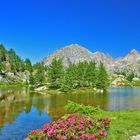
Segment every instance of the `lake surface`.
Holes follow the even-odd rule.
[[[0,88],[0,140],[21,140],[27,136],[28,132],[29,132],[34,129],[38,129],[42,127],[43,124],[50,122],[53,120],[57,119],[65,113],[64,107],[67,103],[68,100],[70,100],[87,105],[96,106],[100,106],[102,109],[107,110],[117,110],[136,109],[140,110],[140,88],[110,88],[108,93],[104,94],[83,93],[79,94],[70,94],[72,93],[62,94],[45,95],[38,93],[30,93],[28,88]]]

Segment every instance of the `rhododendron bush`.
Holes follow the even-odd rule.
[[[72,114],[64,118],[59,120],[55,122],[52,122],[48,124],[45,124],[41,130],[34,130],[31,132],[30,133],[26,139],[27,140],[73,140],[77,139],[79,140],[84,139],[84,140],[88,139],[95,140],[100,140],[104,139],[108,137],[108,132],[110,121],[108,118],[100,119],[90,117],[77,114]]]

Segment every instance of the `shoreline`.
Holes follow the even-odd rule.
[[[66,107],[67,107],[67,111],[71,111],[68,114],[78,114],[76,113],[87,116],[92,116],[92,117],[101,119],[102,118],[107,118],[111,120],[109,132],[108,130],[108,140],[127,140],[133,137],[134,136],[138,135],[140,132],[140,125],[137,124],[140,124],[140,120],[139,118],[140,114],[140,110],[124,110],[110,111],[106,111],[92,107],[93,106],[87,106],[75,103],[76,102],[72,102],[68,103]],[[67,116],[67,113],[59,118],[58,119],[58,120]],[[56,120],[57,121],[52,121],[54,122],[58,121]]]

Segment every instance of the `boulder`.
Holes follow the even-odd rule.
[[[140,140],[140,135],[135,136],[131,137],[131,139],[129,140]]]
[[[125,76],[121,75],[116,75],[118,76],[114,77],[115,78],[112,82],[111,85],[114,87],[123,86],[125,84],[126,80]]]
[[[48,88],[46,86],[42,86],[35,89],[35,91],[47,90],[46,89]]]

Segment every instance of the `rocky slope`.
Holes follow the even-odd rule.
[[[24,83],[28,81],[29,81],[30,71],[31,63],[29,59],[23,60],[19,57],[13,49],[8,50],[3,46],[5,45],[0,44],[0,84],[7,83]]]
[[[116,71],[129,73],[134,72],[135,76],[140,77],[140,53],[134,49],[130,51],[130,53],[123,57],[119,58],[112,58],[110,55],[102,53],[103,52],[95,52],[93,53],[91,52],[87,49],[77,44],[73,44],[69,46],[67,46],[65,47],[56,51],[52,54],[45,58],[40,62],[42,62],[46,65],[50,65],[54,57],[55,58],[59,58],[63,60],[65,66],[67,66],[70,64],[74,63],[78,63],[78,62],[87,60],[88,61],[94,61],[98,63],[102,61],[110,72],[116,72]]]

